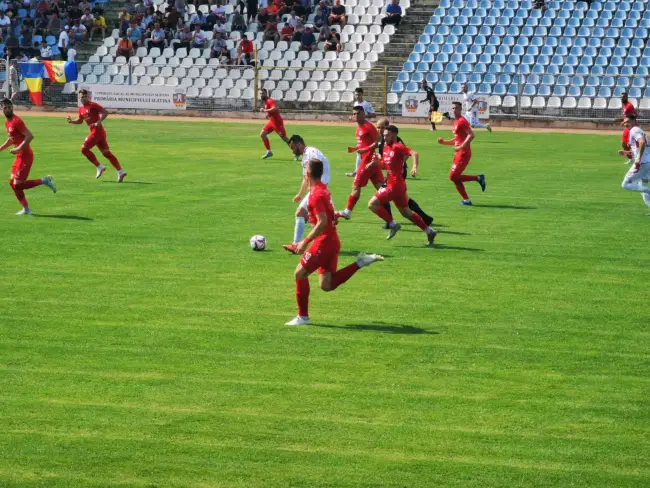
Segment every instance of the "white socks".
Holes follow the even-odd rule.
[[[642,197],[644,202],[645,202],[648,207],[650,207],[650,194],[648,193],[642,193]]]
[[[305,227],[305,219],[302,217],[296,217],[295,219],[294,236],[293,243],[296,244],[301,241],[304,233]]]
[[[640,181],[628,180],[626,177],[621,185],[624,190],[634,191],[646,193],[646,194],[650,192],[650,188],[649,188],[647,183],[644,183]]]
[[[361,163],[361,154],[357,153],[356,166],[356,171],[358,171]]]

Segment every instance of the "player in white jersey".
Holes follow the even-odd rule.
[[[289,140],[289,146],[294,155],[301,158],[302,170],[302,178],[300,190],[293,199],[294,202],[300,202],[299,206],[295,214],[294,238],[292,244],[283,245],[283,249],[297,255],[296,246],[302,240],[305,228],[305,223],[308,217],[309,187],[309,178],[307,174],[307,169],[309,161],[313,159],[320,160],[323,164],[323,173],[321,179],[322,184],[328,185],[330,178],[330,165],[328,160],[319,149],[312,147],[306,145],[302,137],[298,135],[293,135]]]
[[[647,184],[650,178],[650,149],[648,149],[648,141],[646,133],[638,126],[635,115],[627,115],[623,123],[624,127],[630,131],[630,136],[629,143],[634,162],[632,167],[626,174],[622,184],[622,188],[627,190],[641,192],[643,200],[649,208],[650,206],[650,189]],[[629,152],[624,150],[619,150],[619,155],[630,157]]]
[[[366,115],[366,120],[370,120],[376,118],[376,113],[371,105],[368,101],[364,99],[363,89],[358,86],[355,90],[355,102],[354,106],[362,106]],[[346,176],[351,177],[355,177],[359,167],[361,163],[361,155],[357,152],[356,164],[354,172],[346,173]],[[355,116],[351,116],[348,120],[356,122]]]
[[[467,84],[461,84],[461,91],[463,95],[465,104],[465,114],[464,116],[467,120],[472,128],[484,128],[491,132],[493,131],[489,123],[483,124],[479,122],[478,113],[478,101],[475,94],[473,92],[469,92]]]

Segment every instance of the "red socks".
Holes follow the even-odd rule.
[[[21,190],[25,190],[33,188],[41,185],[43,180],[39,179],[35,179],[37,180],[27,180],[20,184],[16,184],[14,188]]]
[[[348,199],[346,208],[350,211],[352,211],[356,205],[359,199],[359,197],[355,196],[352,194],[351,194]]]
[[[331,285],[331,291],[335,290],[339,286],[344,283],[352,277],[360,268],[358,264],[355,262],[339,270],[332,274]]]
[[[455,181],[467,182],[468,181],[478,181],[478,176],[474,175],[460,175]]]
[[[82,154],[96,167],[99,167],[100,164],[97,158],[92,151],[84,147],[81,150]]]
[[[269,138],[265,138],[264,140],[263,138],[263,143],[265,148],[270,151],[271,149],[270,143],[268,139]]]
[[[469,197],[466,191],[463,183],[459,181],[458,180],[455,184],[457,190],[464,200],[469,200]]]
[[[122,170],[121,166],[118,160],[113,154],[114,153],[110,152],[104,156],[109,160],[113,167],[118,171]]]
[[[28,207],[28,203],[25,196],[24,190],[30,189],[41,185],[43,180],[38,179],[34,180],[27,180],[20,184],[16,184],[10,179],[10,185],[16,197],[20,204],[24,207]]]
[[[296,279],[296,298],[298,306],[298,315],[302,317],[308,317],[308,308],[310,289],[309,279]]]
[[[421,229],[424,230],[428,227],[423,220],[421,216],[415,213],[412,213],[410,220]]]
[[[376,212],[376,214],[386,222],[389,223],[393,220],[391,214],[383,207],[379,207]]]

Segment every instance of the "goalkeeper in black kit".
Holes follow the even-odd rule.
[[[389,119],[383,118],[377,122],[377,129],[379,133],[378,144],[378,154],[382,157],[384,146],[384,138],[383,133],[384,129],[390,125]],[[430,226],[434,219],[423,211],[417,203],[413,199],[409,198],[408,202],[408,206],[412,211],[420,216],[427,226]],[[403,172],[405,180],[408,173],[408,168],[406,162],[404,162]],[[392,213],[390,203],[386,203],[384,207],[392,217]],[[397,137],[396,142],[404,144],[401,138]],[[388,229],[389,228],[388,223],[383,228]],[[383,186],[387,186],[385,182]]]
[[[429,115],[429,120],[431,124],[431,130],[434,131],[436,130],[436,125],[432,119],[432,115],[434,112],[438,112],[439,106],[439,102],[432,88],[428,86],[426,80],[422,80],[422,88],[426,93],[426,98],[420,101],[420,103],[427,102],[430,104]],[[446,112],[441,115],[449,120],[452,120],[448,112]]]

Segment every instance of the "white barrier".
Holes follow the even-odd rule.
[[[93,101],[106,108],[135,109],[160,110],[186,110],[186,96],[185,89],[180,87],[152,86],[114,85],[107,85],[87,84],[81,83],[78,87],[88,90],[90,94],[89,98]]]
[[[405,96],[402,102],[402,116],[407,117],[415,117],[428,118],[430,106],[430,104],[422,101],[426,98],[426,94],[422,91],[417,93],[410,93]],[[452,108],[452,102],[457,101],[463,103],[463,96],[460,94],[441,94],[436,96],[440,104],[438,112],[451,112]],[[478,105],[478,117],[481,119],[489,119],[489,105],[487,96],[477,95]]]

